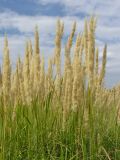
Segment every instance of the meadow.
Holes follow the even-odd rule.
[[[77,35],[76,34],[76,22],[73,23],[71,32],[64,45],[64,53],[60,50],[63,49],[61,45],[64,34],[64,23],[60,20],[57,21],[56,30],[54,54],[48,57],[47,69],[45,69],[45,62],[44,57],[41,53],[39,43],[39,34],[38,27],[35,28],[35,33],[34,46],[30,40],[28,40],[25,45],[25,49],[24,58],[18,57],[15,68],[12,68],[12,62],[9,55],[9,46],[7,36],[5,34],[3,57],[0,74],[0,160],[120,160],[120,91],[120,86],[116,86],[111,89],[107,89],[105,86],[105,80],[107,57],[107,45],[103,45],[103,52],[102,61],[100,61],[99,48],[96,44],[95,29],[96,31],[96,18],[92,16],[89,20],[85,20],[83,32]],[[63,64],[61,57],[64,54],[64,62]]]

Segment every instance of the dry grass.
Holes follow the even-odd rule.
[[[57,22],[54,53],[51,58],[48,58],[48,69],[45,70],[44,56],[40,55],[38,27],[35,30],[35,45],[33,46],[30,40],[26,42],[26,47],[23,61],[22,62],[19,56],[15,66],[17,67],[12,70],[9,55],[9,49],[7,37],[5,35],[3,62],[0,77],[0,103],[1,107],[0,111],[1,115],[1,124],[0,122],[1,131],[0,135],[1,147],[0,155],[2,160],[13,159],[17,160],[28,159],[40,160],[53,159],[81,159],[85,160],[90,159],[90,160],[99,159],[111,159],[120,160],[119,148],[120,141],[118,134],[120,131],[119,125],[120,115],[119,99],[120,91],[119,87],[112,88],[114,90],[105,89],[104,81],[107,57],[107,46],[105,45],[103,52],[103,57],[101,65],[101,71],[99,68],[100,61],[99,60],[99,50],[97,45],[96,47],[95,37],[96,19],[92,17],[87,21],[86,19],[83,33],[75,35],[76,27],[76,22],[74,22],[71,32],[65,45],[64,56],[64,66],[61,67],[61,44],[64,33],[64,25],[59,19]],[[111,144],[108,147],[107,143],[111,143],[108,138],[111,137],[115,144]],[[73,45],[74,38],[76,38],[74,47]],[[75,48],[72,54],[72,47]],[[24,138],[23,143],[21,138]]]

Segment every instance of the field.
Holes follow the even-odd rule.
[[[75,34],[76,28],[76,22],[73,23],[71,32],[64,45],[64,53],[61,52],[62,47],[61,45],[64,34],[64,23],[59,20],[57,22],[54,53],[51,57],[48,58],[47,69],[44,58],[40,52],[38,27],[35,28],[35,35],[34,46],[29,39],[26,43],[24,58],[18,57],[15,68],[12,67],[12,63],[9,54],[9,47],[7,35],[5,35],[3,59],[0,75],[0,160],[120,160],[120,101],[119,97],[120,93],[120,86],[116,86],[111,89],[107,89],[105,86],[105,80],[107,57],[107,44],[103,48],[103,52],[102,61],[100,61],[99,54],[99,48],[96,44],[95,30],[96,28],[96,18],[92,16],[89,20],[85,20],[83,32],[77,35]],[[64,64],[61,57],[64,56]]]

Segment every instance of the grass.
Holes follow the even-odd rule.
[[[5,36],[4,52],[1,75],[0,76],[0,160],[120,160],[120,123],[118,123],[118,117],[119,93],[119,87],[111,90],[104,88],[104,81],[106,68],[107,52],[107,46],[104,47],[102,60],[99,64],[99,54],[98,50],[95,46],[95,29],[96,21],[95,17],[91,17],[89,21],[85,21],[85,27],[83,33],[77,35],[73,52],[72,49],[76,27],[76,23],[73,24],[72,30],[65,45],[64,60],[61,59],[61,47],[64,25],[59,19],[57,23],[55,42],[55,54],[49,59],[50,61],[46,73],[44,61],[39,50],[39,34],[36,26],[35,35],[34,47],[30,41],[27,41],[24,58],[22,61],[18,57],[15,70],[12,70],[11,65],[12,63],[9,57],[9,50],[7,36]],[[101,65],[101,69],[97,67]],[[65,65],[61,66],[62,62]]]
[[[62,107],[53,105],[51,93],[42,103],[38,103],[38,100],[33,101],[32,105],[22,105],[20,104],[16,106],[15,116],[13,120],[12,116],[13,110],[12,104],[8,109],[5,114],[1,103],[0,110],[0,160],[120,160],[120,125],[117,123],[116,118],[117,116],[116,107],[114,103],[107,107],[106,104],[100,105],[94,104],[94,100],[90,94],[81,106],[79,106],[77,112],[70,111],[65,125],[65,130],[63,127],[62,120],[63,116]]]

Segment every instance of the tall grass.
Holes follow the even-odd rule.
[[[5,41],[3,62],[1,74],[0,95],[0,159],[3,160],[78,160],[120,160],[120,124],[119,87],[116,87],[111,90],[105,89],[104,82],[106,63],[106,57],[107,49],[106,44],[103,51],[103,59],[101,65],[101,69],[99,69],[99,51],[97,46],[96,48],[95,37],[96,18],[92,17],[91,19],[85,22],[85,27],[83,33],[77,35],[73,53],[72,52],[76,27],[76,21],[73,25],[72,30],[65,45],[65,53],[64,51],[65,59],[64,65],[61,69],[61,42],[64,31],[64,25],[59,19],[57,23],[54,54],[53,57],[49,59],[47,72],[45,70],[44,57],[41,57],[39,45],[39,35],[37,26],[35,32],[35,40],[34,51],[30,40],[26,44],[25,55],[23,61],[18,57],[15,70],[12,70],[9,55],[7,36],[5,36]],[[71,58],[71,54],[73,54],[73,59]]]
[[[63,125],[62,120],[63,115],[62,108],[53,109],[52,102],[51,104],[52,95],[50,94],[42,104],[38,103],[38,100],[32,102],[32,104],[28,106],[26,105],[20,104],[16,106],[16,115],[15,120],[12,120],[12,112],[13,108],[11,105],[7,110],[7,112],[1,115],[0,120],[0,139],[1,149],[0,156],[2,160],[6,159],[19,160],[25,159],[42,160],[52,159],[56,160],[59,159],[63,160],[74,159],[92,160],[96,159],[105,160],[110,159],[119,160],[120,156],[120,136],[119,138],[120,131],[120,127],[117,123],[117,118],[116,111],[114,103],[109,106],[104,105],[106,104],[93,105],[93,100],[90,93],[88,93],[88,98],[82,106],[80,106],[79,110],[76,112],[71,111],[68,118],[66,122],[65,129],[62,129]],[[6,113],[6,122],[5,119],[5,115]],[[1,113],[2,111],[2,105],[1,107]]]

